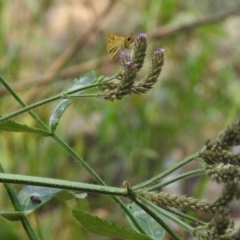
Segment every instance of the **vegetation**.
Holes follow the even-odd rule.
[[[0,11],[1,26],[0,31],[0,88],[1,98],[0,115],[1,145],[0,178],[2,183],[0,204],[1,208],[0,238],[7,239],[41,239],[100,239],[95,236],[106,236],[110,239],[186,239],[191,235],[196,239],[239,239],[239,226],[235,226],[232,217],[238,218],[238,208],[232,204],[234,199],[239,199],[239,116],[239,34],[238,30],[240,6],[233,1],[226,3],[216,1],[195,3],[188,1],[140,1],[138,6],[130,1],[120,1],[102,1],[101,9],[96,1],[67,1],[63,2],[45,1],[2,1]],[[105,44],[105,37],[110,33],[126,37],[133,35],[132,49],[124,49],[113,61],[108,55]],[[108,50],[115,49],[115,45],[111,45]]]

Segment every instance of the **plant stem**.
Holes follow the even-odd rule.
[[[182,161],[171,168],[168,169],[156,176],[144,182],[139,184],[132,187],[132,191],[133,190],[141,189],[153,184],[164,177],[178,169],[183,166],[192,161],[197,157],[199,156],[199,152],[196,153],[188,157]]]
[[[4,116],[0,118],[0,124],[5,122],[19,115],[34,109],[45,104],[49,103],[62,98],[62,95],[60,94],[57,95],[44,100],[38,102],[27,106],[28,105],[24,105],[26,106],[16,111]],[[1,80],[1,76],[0,78]]]
[[[105,95],[101,93],[98,93],[94,94],[87,94],[75,95],[77,96],[73,95],[64,94],[63,93],[62,98],[67,99],[77,99],[84,98],[93,97],[97,97],[101,98],[99,97],[104,97]]]
[[[0,119],[0,124],[5,122],[19,115],[34,109],[38,107],[46,104],[60,99],[63,98],[63,94],[68,95],[78,92],[93,88],[103,84],[114,79],[115,77],[115,75],[109,78],[107,78],[101,83],[95,83],[84,87],[76,88],[76,89],[61,93],[54,96],[41,101],[35,103],[30,105],[26,105],[17,95],[14,91],[0,75],[0,81],[4,86],[14,97],[20,104],[24,106],[25,107],[2,117]],[[35,117],[34,118],[36,121]]]
[[[161,209],[163,209],[176,215],[180,217],[190,221],[195,224],[197,223],[197,224],[201,225],[205,225],[206,223],[201,221],[198,219],[194,217],[192,217],[188,215],[178,211],[174,209],[169,207],[165,207],[161,206]]]
[[[10,184],[4,183],[4,186],[7,192],[13,206],[16,211],[22,212],[22,208],[20,204],[16,194],[14,190]],[[23,217],[20,217],[20,220],[29,238],[29,239],[33,240],[37,240],[37,238],[33,230],[26,217],[25,216],[21,216]],[[4,174],[4,170],[0,162],[0,174]]]
[[[105,182],[101,179],[85,161],[78,156],[76,152],[72,149],[64,142],[58,137],[54,134],[51,136],[79,163],[83,166],[86,171],[100,184],[106,186]],[[132,213],[129,210],[124,203],[118,197],[114,196],[112,196],[113,200],[117,203],[129,218],[135,226],[139,231],[141,233],[145,234],[144,230],[142,228],[136,220]],[[19,97],[15,92],[1,76],[0,77],[0,81],[5,87],[12,95],[23,107],[27,106]],[[34,118],[36,122],[46,130],[49,132],[49,128],[45,124],[36,114],[31,111],[27,112]],[[101,85],[103,83],[96,83],[98,84],[93,84],[88,86],[84,88],[82,88],[82,90]],[[107,78],[105,78],[104,82],[107,82],[112,80],[116,78],[117,74],[111,77]],[[71,92],[66,93],[69,94],[73,92]],[[2,118],[0,122],[1,123]],[[59,96],[61,95],[56,95]]]
[[[204,174],[205,173],[205,169],[199,169],[201,170],[197,170],[186,173],[179,175],[178,176],[161,183],[159,183],[155,185],[148,187],[145,189],[143,190],[150,191],[163,188],[163,187],[179,180],[195,176]]]
[[[157,214],[147,207],[147,204],[144,204],[136,199],[137,198],[132,198],[133,203],[134,202],[142,209],[147,213],[161,225],[169,234],[173,239],[177,240],[181,240],[175,233],[165,222],[165,221],[162,220]]]
[[[30,176],[15,174],[0,173],[0,176],[1,182],[8,183],[14,183],[21,184],[38,186],[42,186],[52,188],[56,188],[69,190],[76,191],[85,191],[83,192],[102,194],[120,196],[124,196],[128,195],[126,189],[122,188],[111,187],[92,184],[62,180],[58,179],[48,178],[44,178],[40,177]]]
[[[185,229],[190,232],[193,232],[193,228],[189,225],[185,223],[171,214],[170,215],[167,211],[160,208],[154,204],[152,202],[148,201],[142,197],[139,197],[145,206],[146,205],[147,205],[151,207],[154,211],[159,213],[159,214],[163,215],[169,219],[173,221],[184,228]]]

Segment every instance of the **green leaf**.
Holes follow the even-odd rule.
[[[18,198],[22,208],[26,215],[27,214],[28,214],[35,210],[54,197],[57,192],[61,191],[61,189],[57,189],[44,187],[34,186],[24,186],[21,190],[18,195]],[[41,202],[32,201],[31,198],[31,196],[35,196],[39,198]]]
[[[73,192],[71,191],[64,190],[55,188],[51,188],[35,186],[24,186],[20,192],[19,191],[18,198],[19,200],[23,210],[26,214],[28,214],[35,210],[56,196],[59,198],[62,196],[61,200],[70,200],[74,198],[77,198]],[[32,196],[38,200],[35,201],[31,199],[31,195]],[[65,196],[67,195],[68,197]]]
[[[51,116],[49,122],[49,126],[52,134],[55,131],[58,125],[60,119],[63,114],[73,101],[72,99],[65,99],[61,100],[53,112]],[[75,79],[70,87],[63,92],[66,93],[73,90],[83,88],[90,85],[95,81],[96,81],[96,76],[94,72],[93,71],[86,74],[79,79]],[[71,96],[80,96],[80,93],[84,92],[82,91],[84,90],[79,90],[77,94],[76,92],[74,95]]]
[[[35,128],[30,127],[24,124],[10,120],[8,120],[8,121],[1,124],[0,125],[0,130],[14,132],[25,132],[38,134],[44,136],[49,136],[50,134],[50,133],[41,129]]]
[[[53,133],[56,129],[58,125],[60,119],[62,115],[65,111],[70,105],[73,101],[74,100],[68,99],[63,99],[65,100],[61,100],[59,104],[57,106],[53,112],[53,113],[50,118],[49,123],[49,125],[51,133]]]
[[[130,229],[125,228],[119,226],[114,223],[110,223],[95,216],[93,216],[82,211],[75,209],[77,210],[73,210],[73,214],[76,219],[89,231],[95,234],[103,236],[107,236],[112,238],[116,238],[133,240],[152,240],[152,239],[145,235],[136,232]]]
[[[86,198],[87,194],[88,193],[77,193],[76,195],[75,193],[75,198],[80,199]]]
[[[56,195],[56,197],[60,199],[61,200],[67,201],[72,199],[79,198],[77,199],[82,199],[86,197],[87,195],[87,193],[85,193],[77,194],[71,191],[63,190],[59,192]]]
[[[0,215],[5,218],[11,221],[19,221],[21,218],[22,217],[26,215],[22,212],[21,212],[13,211],[15,212],[5,211],[0,211]]]
[[[165,234],[165,230],[160,226],[158,222],[157,222],[143,210],[134,203],[130,204],[128,206],[130,210],[133,214],[135,218],[139,224],[144,230],[147,234],[149,236],[153,239],[159,240],[163,238]],[[128,219],[130,223],[135,230],[137,230],[130,220]],[[161,216],[160,216],[161,218],[163,217]]]

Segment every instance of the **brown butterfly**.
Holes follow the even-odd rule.
[[[108,54],[109,52],[112,60],[113,59],[117,56],[120,51],[126,48],[129,48],[129,46],[134,40],[134,39],[131,34],[131,36],[127,38],[119,36],[112,34],[108,34],[106,40]]]

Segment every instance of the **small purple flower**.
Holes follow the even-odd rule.
[[[137,41],[142,42],[146,42],[147,40],[146,36],[148,36],[144,33],[140,33],[137,38]]]
[[[145,56],[146,54],[147,43],[147,39],[146,34],[142,33],[140,33],[137,37],[135,43],[134,41],[133,53],[132,60],[136,65],[136,67],[138,70],[139,71],[143,65]]]
[[[122,63],[123,65],[123,63],[131,60],[131,52],[127,50],[122,50],[122,52],[121,50],[119,54],[120,60]]]
[[[162,58],[164,55],[165,49],[158,48],[160,49],[155,50],[153,54],[153,57],[157,57],[160,58],[158,57]]]
[[[157,63],[155,62],[163,62],[164,58],[164,53],[165,49],[164,49],[158,48],[160,49],[155,50],[152,57],[152,63],[155,64]]]
[[[128,61],[126,62],[125,63],[125,69],[127,70],[131,70],[129,71],[134,70],[135,70],[135,63],[131,62],[132,61]]]
[[[153,84],[155,84],[161,72],[164,61],[164,49],[159,48],[153,53],[152,58],[151,64],[148,71],[146,75],[143,79],[139,80],[135,80],[138,71],[142,68],[146,54],[147,44],[147,36],[145,33],[141,33],[135,38],[134,45],[131,51],[128,49],[121,50],[119,54],[121,66],[121,68],[117,74],[114,82],[110,86],[109,82],[105,90],[104,88],[105,92],[104,99],[112,101],[116,99],[120,100],[126,95],[133,93],[143,93],[147,91],[152,88]]]

